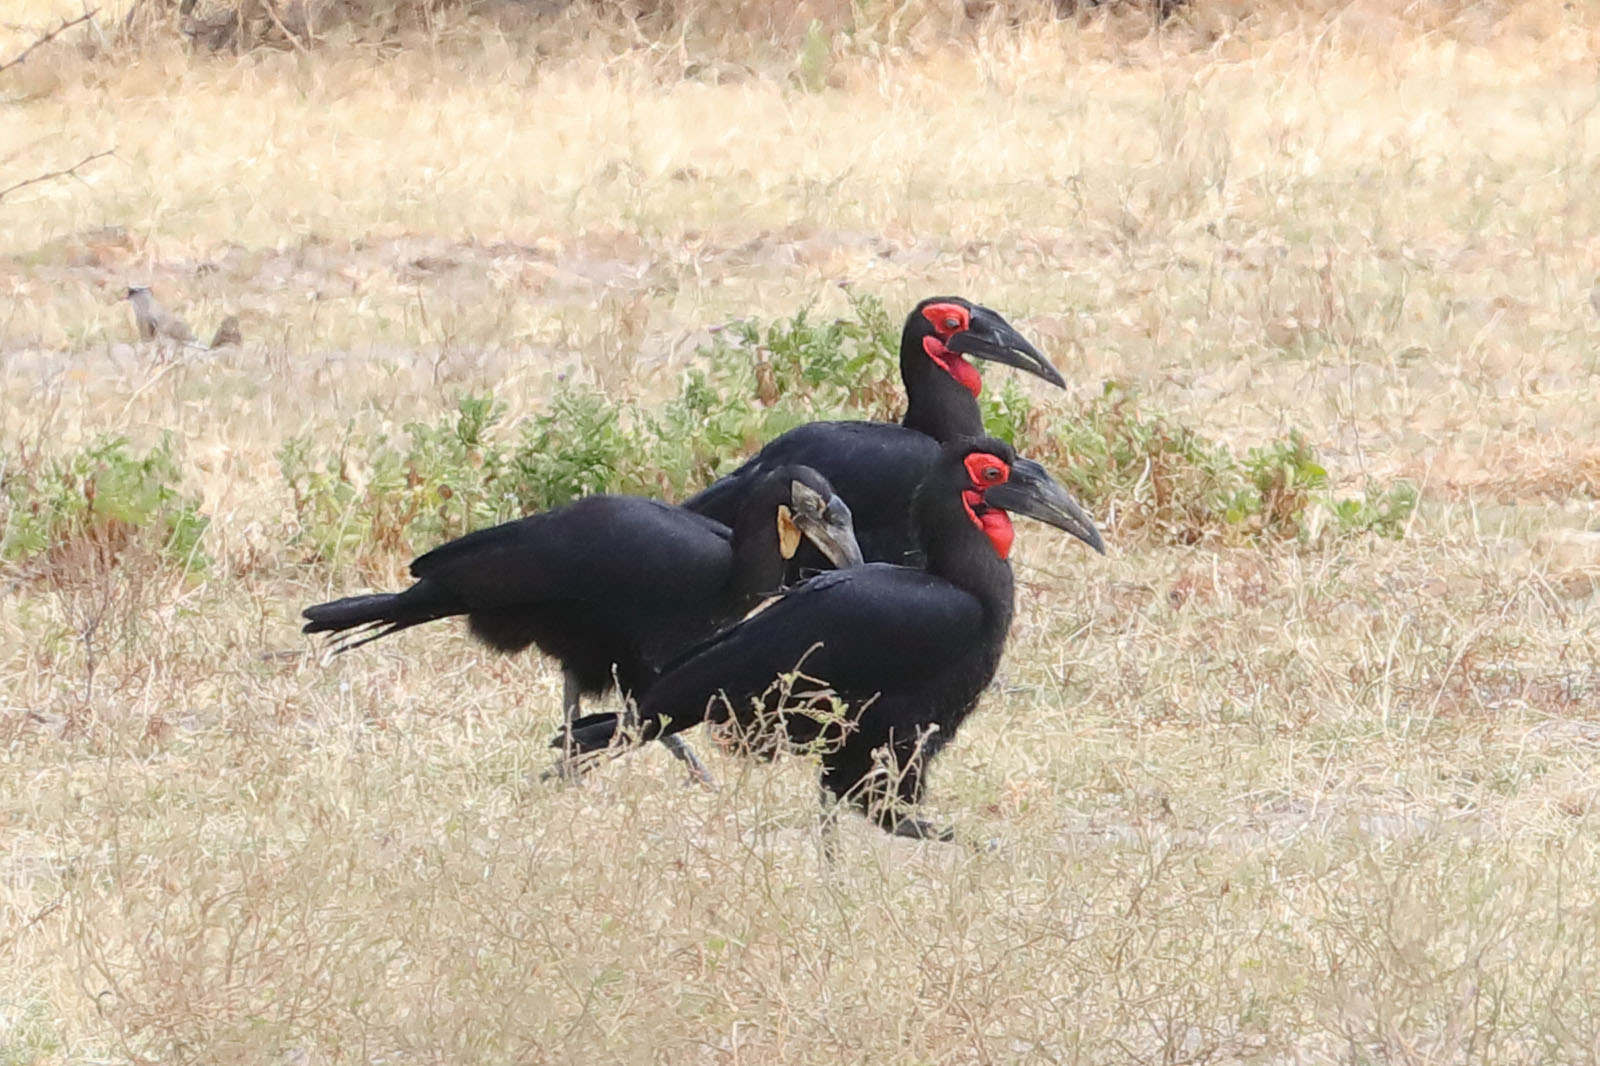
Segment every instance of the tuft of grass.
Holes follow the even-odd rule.
[[[24,567],[56,564],[87,549],[109,562],[135,543],[147,544],[185,572],[204,570],[210,562],[201,545],[210,520],[200,512],[198,500],[180,489],[184,474],[175,455],[170,432],[142,455],[134,452],[126,438],[105,435],[84,448],[61,456],[20,456],[7,468],[0,468],[0,559]]]
[[[794,76],[796,83],[807,92],[821,92],[827,85],[827,78],[832,55],[831,36],[820,20],[814,18],[808,25],[800,46],[796,62]]]

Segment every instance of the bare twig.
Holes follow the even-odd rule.
[[[0,72],[24,62],[34,50],[53,39],[74,26],[89,20],[96,14],[97,9],[90,9],[83,14],[75,18],[63,21],[59,26],[40,37],[32,43],[13,59],[0,63]]]
[[[36,912],[29,918],[11,935],[0,941],[0,948],[5,948],[20,939],[23,934],[47,917],[61,908],[66,897],[66,893],[62,893],[54,900]]]
[[[275,0],[265,0],[263,6],[272,22],[285,36],[293,48],[302,55],[309,55],[308,51],[305,45],[299,40],[298,36],[290,31],[280,17]]]
[[[0,188],[0,201],[3,201],[6,196],[27,186],[60,177],[74,175],[79,169],[100,158],[114,154],[115,149],[106,149],[91,154],[69,167],[30,177],[5,188]]]

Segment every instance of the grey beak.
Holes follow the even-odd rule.
[[[852,516],[849,508],[839,496],[831,495],[820,519],[798,511],[792,517],[799,530],[837,567],[842,569],[863,564],[864,559],[853,530]]]
[[[987,308],[977,307],[972,314],[968,328],[954,335],[947,343],[950,351],[1015,367],[1062,388],[1066,383],[1053,365],[1025,338],[999,314]]]
[[[1063,530],[1087,544],[1098,553],[1105,554],[1104,542],[1092,519],[1072,495],[1035,461],[1019,457],[1013,463],[1008,481],[987,489],[983,495],[986,503],[1001,510],[1033,518]]]

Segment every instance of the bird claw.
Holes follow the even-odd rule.
[[[673,756],[685,764],[692,782],[708,790],[715,790],[716,781],[690,746],[675,733],[662,738],[661,742],[671,752]]]
[[[903,818],[894,821],[887,829],[892,835],[911,839],[953,842],[957,839],[953,828],[946,826],[938,826],[924,820],[913,818]]]
[[[556,762],[540,774],[539,779],[542,783],[558,782],[564,784],[574,784],[581,781],[583,772],[571,762],[563,759]]]
[[[567,785],[578,785],[599,760],[591,753],[574,753],[564,755],[540,774],[539,780],[546,783],[555,782]]]

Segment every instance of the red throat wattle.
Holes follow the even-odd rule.
[[[973,486],[963,491],[963,504],[971,520],[989,539],[999,558],[1008,559],[1014,536],[1014,530],[1009,516],[1005,511],[986,507],[985,488],[1009,481],[1010,467],[997,456],[976,450],[964,458],[963,462]]]
[[[949,350],[938,337],[924,337],[923,342],[924,350],[931,360],[971,393],[975,398],[981,394],[982,380],[977,370],[960,354]]]
[[[963,494],[963,503],[972,521],[988,538],[1000,559],[1008,559],[1014,538],[1014,528],[1008,513],[996,509],[987,509],[980,514],[975,508],[983,504],[983,494],[975,490],[966,490]]]

